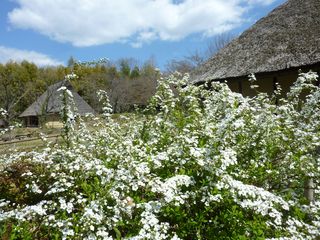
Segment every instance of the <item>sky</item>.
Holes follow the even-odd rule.
[[[33,62],[39,66],[56,65],[66,65],[71,56],[80,61],[90,61],[107,58],[113,61],[123,58],[134,58],[141,64],[149,59],[153,59],[158,67],[163,70],[168,62],[173,59],[179,60],[197,51],[203,51],[211,40],[222,34],[237,36],[273,9],[286,1],[284,0],[0,0],[0,63],[5,63],[10,60],[17,61],[27,60]]]

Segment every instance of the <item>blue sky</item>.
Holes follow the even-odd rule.
[[[10,59],[16,61],[24,59],[34,62],[38,65],[49,65],[66,64],[70,56],[82,61],[89,61],[107,57],[113,61],[122,58],[135,58],[141,63],[153,57],[158,67],[164,69],[167,62],[172,59],[180,59],[197,50],[202,51],[206,47],[208,42],[220,34],[227,33],[238,35],[277,6],[285,2],[285,0],[0,0],[0,62],[5,63]]]

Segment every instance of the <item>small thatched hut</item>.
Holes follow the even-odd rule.
[[[59,114],[61,108],[62,102],[61,95],[60,97],[61,92],[56,91],[63,86],[67,87],[72,93],[77,111],[80,115],[84,115],[88,113],[96,114],[95,112],[83,98],[74,90],[69,81],[63,80],[48,87],[47,91],[42,94],[38,99],[23,112],[19,117],[24,120],[25,126],[30,127],[38,127],[40,123],[40,117],[46,122],[53,122],[61,120]]]
[[[320,0],[289,0],[275,9],[265,17],[261,19],[250,28],[244,32],[225,47],[203,65],[199,71],[200,73],[194,80],[198,85],[206,81],[226,81],[232,90],[241,93],[246,96],[251,96],[255,94],[253,90],[249,87],[248,76],[251,73],[255,73],[260,87],[259,91],[270,93],[274,90],[277,83],[281,85],[282,89],[287,92],[292,83],[296,80],[300,69],[304,71],[312,70],[320,73]]]

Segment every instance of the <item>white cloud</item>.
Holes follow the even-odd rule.
[[[269,5],[276,1],[277,0],[247,0],[249,4],[254,5],[259,4],[266,5],[264,6]]]
[[[20,5],[8,14],[9,20],[12,25],[19,28],[35,30],[59,42],[69,42],[76,46],[89,46],[122,41],[128,41],[134,46],[139,46],[143,43],[152,41],[156,39],[165,40],[178,40],[195,33],[200,33],[206,36],[211,36],[216,34],[220,34],[236,27],[242,22],[243,15],[252,4],[263,4],[267,1],[270,2],[275,0],[158,0],[45,0],[15,0]]]
[[[59,65],[63,64],[63,63],[57,60],[53,59],[48,56],[44,54],[33,51],[29,51],[12,48],[4,47],[5,46],[0,46],[0,61],[1,63],[5,63],[11,60],[11,61],[20,62],[24,60],[26,60],[34,63],[39,66],[55,65]]]

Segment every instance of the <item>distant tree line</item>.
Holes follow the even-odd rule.
[[[54,66],[40,67],[27,61],[19,63],[13,62],[9,62],[5,64],[0,64],[0,108],[5,109],[8,113],[8,123],[16,118],[45,91],[51,85],[59,81],[63,80],[65,75],[73,72],[77,74],[78,78],[72,81],[72,85],[79,94],[98,112],[101,108],[96,94],[97,90],[107,90],[114,112],[130,111],[136,105],[142,106],[147,104],[149,98],[155,93],[157,82],[161,74],[155,63],[153,57],[141,64],[135,59],[131,58],[124,58],[114,62],[109,61],[101,63],[91,64],[87,65],[79,64],[77,60],[70,56],[67,66]],[[201,65],[232,40],[233,36],[229,34],[221,34],[209,40],[206,47],[202,52],[198,50],[190,54],[179,60],[175,59],[168,62],[165,70],[161,75],[166,75],[171,74],[177,71],[181,73],[196,73]]]
[[[101,89],[107,91],[115,112],[119,112],[131,110],[134,105],[145,105],[150,97],[154,94],[157,80],[160,76],[160,72],[156,67],[154,61],[151,59],[139,65],[136,60],[128,58],[113,62],[100,63],[92,65],[79,65],[75,59],[71,57],[68,62],[68,66],[54,66],[40,67],[27,61],[19,62],[9,62],[5,64],[0,64],[0,108],[5,109],[8,113],[8,119],[5,120],[9,122],[15,119],[44,92],[51,85],[59,81],[63,80],[65,75],[73,72],[77,74],[79,78],[72,80],[72,84],[75,89],[98,113],[101,107],[99,104],[96,92]]]

